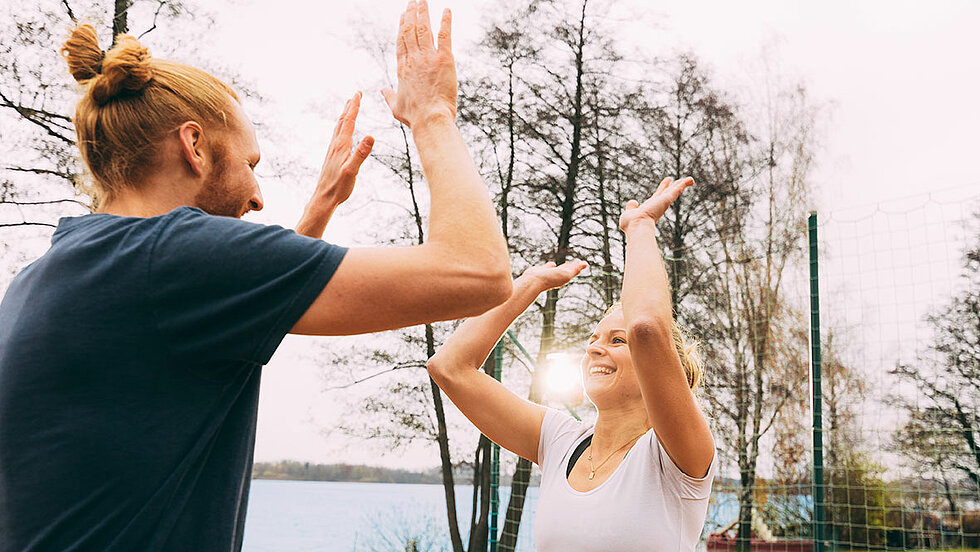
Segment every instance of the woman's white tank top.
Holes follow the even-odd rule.
[[[664,451],[652,429],[639,438],[607,480],[591,491],[577,492],[567,483],[566,470],[570,457],[578,445],[594,432],[594,427],[550,408],[543,419],[537,459],[542,472],[539,496],[534,522],[535,549],[539,552],[610,552],[693,551],[703,529],[713,477],[717,469],[717,453],[704,478],[694,478],[683,473]]]

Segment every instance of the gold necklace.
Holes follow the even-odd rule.
[[[590,469],[590,473],[588,477],[589,480],[593,480],[597,469],[602,467],[611,457],[627,446],[632,444],[646,433],[646,431],[637,435],[629,440],[610,454],[597,466],[593,465],[593,460],[592,455],[593,447],[590,442],[588,458]]]

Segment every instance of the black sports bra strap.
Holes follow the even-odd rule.
[[[571,471],[578,460],[582,455],[587,447],[591,444],[592,439],[592,435],[590,435],[577,446],[570,457],[566,472],[566,480],[570,475]]]

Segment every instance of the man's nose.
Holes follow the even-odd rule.
[[[256,187],[255,191],[249,201],[249,209],[253,211],[259,211],[263,209],[264,203],[262,195],[260,190]]]

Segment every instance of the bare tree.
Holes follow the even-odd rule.
[[[696,312],[711,358],[706,395],[719,430],[715,432],[736,455],[740,473],[738,548],[748,551],[761,438],[772,428],[785,407],[805,397],[807,341],[800,328],[798,315],[784,288],[785,277],[795,262],[801,260],[800,238],[804,224],[809,170],[814,149],[813,126],[816,115],[802,87],[771,89],[762,102],[764,121],[751,156],[738,160],[737,135],[729,139],[721,138],[714,149],[722,154],[711,156],[714,175],[727,190],[720,196],[708,221],[717,246],[711,249],[702,265],[709,268],[705,281],[709,290],[698,291],[693,308],[681,312]]]
[[[980,364],[980,232],[976,233],[974,242],[963,254],[963,291],[951,298],[949,303],[927,316],[926,320],[933,330],[933,340],[913,363],[900,363],[890,372],[915,390],[914,395],[896,395],[891,402],[908,413],[908,421],[895,435],[895,447],[907,457],[916,471],[942,483],[951,511],[956,512],[954,489],[965,487],[959,482],[965,477],[969,482],[968,489],[980,488]],[[974,227],[980,220],[979,213],[974,216]]]

